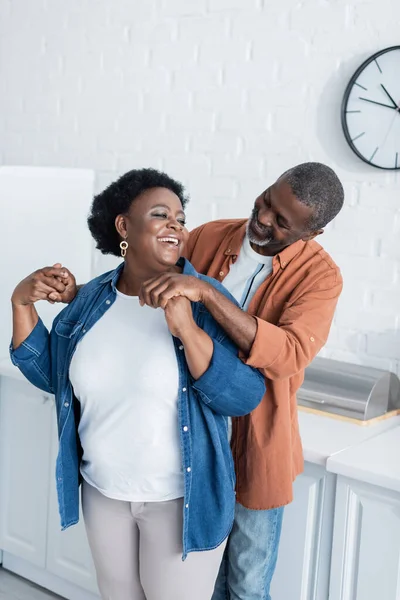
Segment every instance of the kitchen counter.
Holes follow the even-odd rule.
[[[299,411],[299,426],[302,440],[304,456],[305,461],[325,467],[327,466],[328,459],[352,448],[358,447],[368,440],[373,439],[385,432],[400,427],[400,416],[395,416],[367,427],[347,422],[324,415],[317,415]]]
[[[369,439],[342,452],[329,458],[327,462],[327,470],[336,474],[381,487],[393,491],[400,492],[400,427],[398,424],[396,427],[382,433],[376,437]]]

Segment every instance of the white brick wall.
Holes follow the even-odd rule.
[[[374,51],[400,43],[400,3],[396,0],[279,0],[34,0],[0,0],[0,163],[89,167],[96,169],[98,190],[127,169],[150,165],[163,168],[186,183],[192,196],[188,220],[191,227],[211,218],[247,216],[256,195],[288,167],[307,160],[318,160],[333,165],[346,187],[347,207],[321,240],[343,269],[345,288],[324,355],[400,371],[400,175],[367,167],[350,152],[341,133],[339,108],[344,89],[355,68]],[[96,262],[96,271],[109,266],[109,260],[102,258]]]

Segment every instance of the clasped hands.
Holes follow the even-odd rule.
[[[197,327],[193,319],[192,311],[190,302],[204,302],[207,292],[209,288],[209,284],[195,277],[176,273],[166,273],[149,280],[143,284],[139,293],[139,299],[141,306],[147,305],[153,308],[160,308],[164,309],[168,326],[172,335],[179,338],[184,341],[185,337],[190,335]]]

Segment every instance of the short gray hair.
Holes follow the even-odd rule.
[[[335,218],[342,208],[344,200],[344,192],[343,187],[336,173],[329,167],[323,164],[315,162],[307,162],[296,166],[283,173],[279,179],[284,179],[290,186],[294,194],[300,202],[313,209],[313,215],[308,225],[311,230],[316,230],[324,227]]]

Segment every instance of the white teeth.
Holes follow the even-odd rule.
[[[179,243],[178,239],[171,237],[166,237],[162,238],[159,238],[159,241],[162,242],[168,242],[173,243],[177,246]]]

